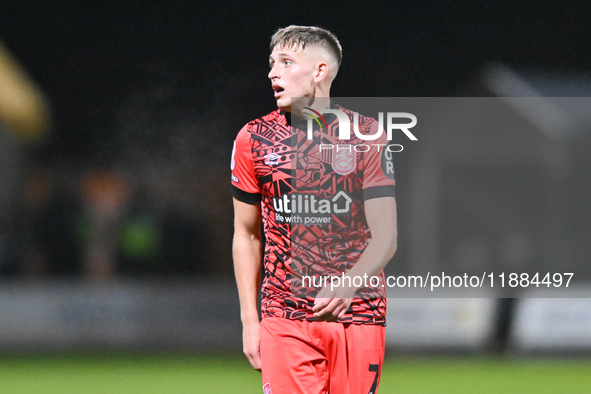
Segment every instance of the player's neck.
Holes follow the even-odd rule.
[[[293,115],[302,118],[308,118],[311,110],[319,112],[323,110],[331,108],[331,100],[329,96],[326,96],[320,96],[310,97],[296,98],[292,99],[292,104],[289,112]]]
[[[288,125],[298,128],[306,128],[309,119],[313,119],[312,115],[317,117],[319,113],[324,117],[327,123],[333,123],[331,122],[337,118],[333,114],[329,113],[323,113],[323,110],[328,109],[338,109],[338,105],[331,101],[329,97],[323,97],[322,100],[317,100],[320,98],[316,98],[312,101],[304,102],[300,103],[300,110],[294,112],[294,108],[292,105],[291,111],[281,110],[281,112],[285,117]],[[313,127],[316,127],[316,122],[313,122]]]

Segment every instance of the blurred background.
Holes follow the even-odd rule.
[[[582,1],[520,3],[505,1],[479,2],[462,0],[447,4],[438,1],[381,3],[322,3],[142,1],[5,1],[0,6],[0,348],[10,352],[82,350],[158,350],[192,352],[240,352],[240,325],[231,262],[232,211],[228,180],[232,141],[243,124],[276,108],[267,76],[270,37],[277,28],[291,24],[318,25],[334,31],[344,48],[344,61],[332,91],[334,97],[559,96],[590,96],[591,88],[590,5]],[[399,250],[389,269],[465,267],[561,267],[588,273],[591,234],[590,167],[587,152],[591,147],[589,109],[583,102],[576,130],[556,137],[517,107],[510,112],[526,120],[528,132],[519,136],[500,161],[482,154],[482,146],[492,146],[489,133],[471,133],[469,143],[458,148],[454,133],[442,135],[455,154],[436,157],[418,142],[396,158],[400,233]],[[591,292],[583,285],[570,301],[519,298],[467,300],[447,299],[393,300],[390,310],[389,347],[395,351],[554,354],[588,354],[591,350]],[[550,155],[546,146],[561,146]],[[457,204],[465,197],[471,204]]]

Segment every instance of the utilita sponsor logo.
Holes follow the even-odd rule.
[[[311,194],[292,193],[289,195],[284,195],[280,198],[272,198],[274,210],[279,213],[285,213],[289,214],[293,213],[298,214],[308,213],[333,214],[331,213],[339,214],[348,213],[353,199],[343,191],[341,191],[331,198],[318,198]]]
[[[340,191],[331,198],[318,198],[317,196],[310,194],[293,193],[277,198],[272,198],[273,207],[275,212],[275,217],[276,221],[281,223],[312,224],[329,224],[332,220],[331,214],[346,214],[350,212],[353,200],[345,191]]]
[[[313,118],[307,120],[307,140],[313,140],[313,122],[316,121],[322,131],[323,126],[328,129],[326,121],[322,115],[327,113],[335,115],[339,122],[339,131],[338,138],[341,140],[351,140],[351,129],[357,137],[363,140],[370,141],[376,140],[381,137],[385,129],[387,135],[387,139],[391,142],[394,130],[401,130],[411,141],[417,141],[417,138],[411,133],[409,129],[417,125],[417,117],[411,113],[401,112],[387,112],[385,117],[386,119],[386,128],[384,128],[384,112],[378,112],[378,131],[373,134],[362,134],[359,130],[359,113],[353,112],[353,129],[351,126],[349,116],[345,113],[339,110],[333,109],[325,109],[318,111],[308,107],[303,107],[312,113],[304,113]],[[398,119],[407,119],[411,122],[403,123],[394,123]]]

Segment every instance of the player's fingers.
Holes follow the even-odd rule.
[[[349,308],[349,303],[345,303],[341,305],[338,311],[335,311],[335,312],[337,316],[337,320],[342,318],[346,313]]]
[[[340,299],[331,299],[327,304],[327,305],[322,308],[321,308],[315,313],[315,317],[316,317],[321,320],[326,320],[335,318],[336,316],[334,313],[334,311],[337,307],[339,303]]]
[[[336,311],[333,310],[325,315],[323,320],[329,322],[335,322],[338,320],[338,316],[336,312]]]
[[[328,307],[335,299],[331,297],[325,297],[327,298],[316,299],[313,308],[312,308],[314,312],[317,312],[322,310]]]
[[[260,372],[261,372],[261,366],[260,355],[257,351],[257,353],[253,355],[252,361],[251,364],[254,369]]]
[[[336,320],[337,319],[343,315],[347,308],[345,299],[339,299],[339,300],[334,309],[332,312],[332,313]]]
[[[333,301],[322,310],[314,315],[321,320],[326,321],[336,321],[342,317],[347,311],[349,307],[351,299],[340,298],[331,300]]]
[[[261,371],[260,355],[257,351],[245,351],[245,353],[249,362],[253,368],[254,369],[258,371]]]
[[[313,311],[316,312],[322,309],[331,302],[334,296],[333,292],[329,289],[325,287],[325,288],[321,289],[317,295],[314,302]]]
[[[314,303],[314,305],[312,309],[314,312],[318,312],[325,308],[330,302],[332,300],[327,298],[323,298],[321,299],[316,299]]]
[[[338,311],[338,315],[337,319],[339,319],[343,317],[347,311],[348,307],[344,306],[343,307],[340,311],[339,313]]]

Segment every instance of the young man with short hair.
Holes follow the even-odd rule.
[[[355,135],[348,141],[338,141],[337,120],[328,116],[319,121],[312,140],[306,132],[307,117],[334,109],[356,120],[361,133],[375,134],[377,122],[331,103],[330,89],[342,59],[341,45],[330,31],[316,27],[290,26],[277,31],[272,38],[269,75],[278,109],[244,126],[236,138],[232,155],[232,193],[234,197],[235,225],[233,252],[243,327],[243,350],[254,369],[262,371],[264,393],[341,394],[376,394],[384,355],[385,298],[383,269],[395,253],[397,233],[393,175],[383,169],[392,155],[384,155],[386,149],[354,152],[351,147],[362,141]],[[264,269],[260,321],[257,305],[261,275],[261,259]],[[367,279],[361,287],[354,278],[379,278],[368,290]],[[338,277],[346,286],[331,286],[326,277]],[[261,221],[264,227],[265,248],[262,254]],[[384,147],[387,143],[382,137],[375,145]]]

